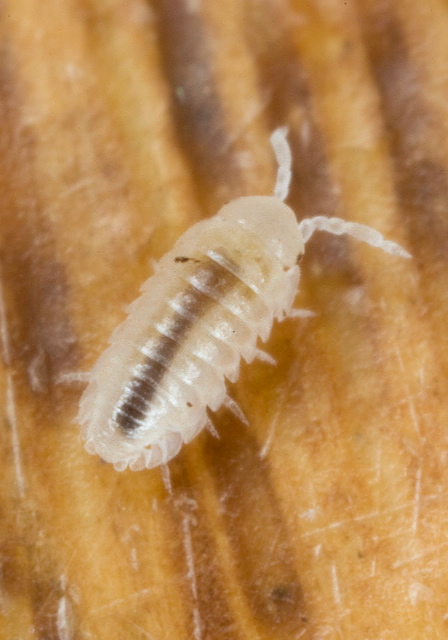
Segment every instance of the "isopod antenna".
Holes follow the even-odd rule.
[[[306,218],[299,223],[299,228],[303,237],[304,244],[306,243],[315,231],[325,231],[337,235],[346,234],[361,241],[365,242],[373,247],[377,247],[393,255],[406,258],[411,258],[411,255],[400,246],[392,241],[386,240],[380,232],[368,226],[358,223],[346,221],[339,218],[320,216],[316,216],[311,218]]]
[[[278,164],[278,168],[276,182],[274,189],[274,196],[283,201],[287,198],[291,181],[291,176],[292,156],[290,147],[287,139],[288,127],[284,126],[276,129],[271,135],[270,140]]]

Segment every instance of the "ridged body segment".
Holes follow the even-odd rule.
[[[144,283],[141,296],[128,308],[129,316],[112,336],[110,346],[99,359],[92,372],[92,379],[82,398],[79,418],[83,423],[87,449],[114,463],[116,469],[151,467],[167,461],[177,453],[181,445],[191,440],[207,423],[207,409],[217,410],[226,397],[225,380],[237,380],[241,357],[250,362],[255,358],[257,337],[267,340],[274,318],[282,319],[290,308],[298,285],[299,269],[274,253],[265,233],[247,221],[247,216],[227,215],[224,207],[215,217],[197,224],[183,235],[172,250],[163,257],[155,274]],[[296,235],[297,224],[290,209],[274,198],[256,197],[240,199],[265,206],[266,200],[275,205],[271,222],[274,230],[277,216],[292,214]],[[296,253],[300,251],[301,240],[298,236]]]

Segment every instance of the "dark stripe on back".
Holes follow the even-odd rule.
[[[254,294],[236,275],[210,258],[206,257],[191,277],[195,279],[195,283],[189,283],[185,291],[178,300],[179,311],[171,310],[167,303],[167,308],[170,314],[168,323],[162,320],[156,328],[160,335],[158,343],[152,354],[145,357],[118,404],[114,417],[114,421],[123,432],[130,434],[140,426],[146,414],[163,378],[194,322],[206,313],[207,309],[216,301],[220,300],[233,288],[238,285],[245,287]],[[228,262],[236,273],[238,269],[234,263]]]

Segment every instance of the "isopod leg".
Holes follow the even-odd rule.
[[[166,490],[169,495],[172,495],[173,493],[171,478],[171,476],[168,464],[162,464],[161,467],[161,472],[162,480],[164,484]]]
[[[69,372],[60,374],[56,380],[56,384],[65,384],[69,385],[74,384],[86,384],[90,382],[92,378],[91,371],[77,371],[73,372]]]
[[[255,351],[254,358],[271,365],[276,365],[277,361],[268,353],[258,348]]]
[[[311,310],[305,309],[295,309],[293,308],[288,311],[286,315],[287,318],[311,318],[316,316],[316,313]]]
[[[209,433],[218,439],[220,439],[220,435],[213,423],[209,417],[207,417],[204,427],[209,431]]]
[[[285,274],[285,285],[282,297],[279,301],[278,306],[275,310],[274,314],[278,321],[283,321],[287,316],[288,318],[298,290],[300,275],[300,270],[297,264],[289,268]]]
[[[246,417],[243,412],[239,406],[230,396],[226,395],[226,396],[223,402],[223,405],[237,417],[243,424],[248,425],[249,423]]]

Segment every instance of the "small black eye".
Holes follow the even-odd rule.
[[[198,263],[201,261],[195,258],[184,256],[177,256],[173,260],[177,263],[185,263],[189,261],[193,261],[194,263]]]

